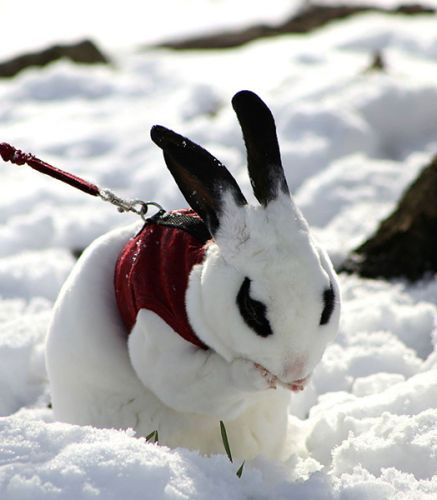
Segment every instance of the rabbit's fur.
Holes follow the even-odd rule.
[[[260,454],[275,458],[281,457],[286,436],[290,390],[301,390],[339,327],[340,296],[336,277],[328,257],[312,240],[306,223],[290,196],[281,163],[273,118],[266,105],[253,93],[243,90],[234,97],[233,104],[242,128],[248,154],[249,174],[259,206],[250,206],[227,169],[204,150],[187,139],[159,126],[152,128],[152,138],[163,150],[166,163],[189,204],[201,217],[212,235],[203,262],[193,267],[185,297],[188,317],[194,332],[210,349],[199,349],[180,337],[155,313],[142,308],[127,341],[114,296],[113,278],[117,257],[128,239],[138,231],[138,225],[113,231],[95,241],[84,253],[62,289],[56,305],[47,343],[47,363],[55,415],[59,420],[102,427],[134,428],[139,436],[158,430],[160,443],[174,447],[182,446],[210,453],[224,451],[218,421],[225,421],[234,456],[248,459]]]

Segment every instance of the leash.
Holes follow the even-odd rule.
[[[0,143],[0,155],[4,161],[20,166],[25,164],[39,172],[52,177],[80,190],[90,195],[98,197],[104,201],[114,205],[120,213],[128,212],[132,212],[138,215],[145,221],[149,206],[153,206],[157,208],[159,214],[163,214],[167,211],[157,202],[149,201],[146,202],[138,199],[130,200],[123,199],[108,189],[99,188],[98,186],[68,172],[64,171],[41,160],[32,154],[23,152],[7,143]]]

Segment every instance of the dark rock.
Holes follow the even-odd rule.
[[[424,6],[420,4],[405,4],[397,7],[393,10],[394,13],[398,13],[410,15],[424,14],[434,13],[435,11],[436,10],[428,6]]]
[[[365,73],[382,72],[386,71],[386,64],[383,56],[381,52],[377,50],[373,55],[370,65],[366,68]]]
[[[342,266],[342,271],[359,273],[363,277],[378,278],[394,278],[399,277],[414,281],[433,274],[437,272],[437,156],[435,156],[430,165],[425,168],[406,191],[399,202],[394,212],[382,222],[374,235],[355,250]]]
[[[21,71],[29,67],[38,66],[44,66],[54,61],[65,58],[77,63],[87,64],[108,63],[108,60],[92,41],[85,40],[78,43],[67,45],[55,45],[42,50],[22,55],[4,62],[0,64],[0,77],[10,77],[14,76]]]
[[[81,256],[85,249],[86,248],[75,248],[71,250],[71,253],[76,260],[78,260]]]
[[[232,31],[225,31],[209,35],[193,37],[188,39],[163,42],[158,47],[177,49],[216,49],[236,47],[260,38],[290,33],[306,33],[321,27],[334,20],[340,20],[362,12],[377,12],[410,15],[435,13],[435,9],[417,4],[405,4],[391,10],[369,5],[342,5],[334,6],[313,4],[307,7],[281,24],[274,25],[260,24],[244,29]]]

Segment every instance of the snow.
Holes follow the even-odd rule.
[[[152,14],[132,15],[137,3],[123,1],[124,11],[108,9],[108,22],[96,27],[96,38],[115,59],[114,67],[85,67],[60,61],[43,69],[28,69],[12,80],[0,80],[0,139],[130,198],[155,199],[169,209],[186,206],[148,135],[151,124],[161,123],[201,143],[228,166],[250,199],[241,134],[229,103],[233,93],[245,87],[260,93],[275,114],[287,177],[297,202],[336,265],[377,227],[379,220],[390,213],[403,190],[429,160],[437,145],[437,34],[435,16],[409,18],[367,14],[333,24],[310,35],[263,40],[229,51],[174,53],[162,49],[139,52],[132,47],[166,36],[198,31],[195,13],[202,9],[204,29],[226,25],[232,11],[234,26],[258,19],[278,20],[288,12],[288,2],[277,0],[275,9],[263,7],[266,2],[253,2],[252,14],[232,1],[159,2]],[[431,499],[437,497],[437,283],[435,277],[416,284],[367,280],[342,274],[343,314],[339,335],[328,348],[307,390],[296,395],[289,411],[296,451],[282,464],[261,457],[245,465],[241,480],[234,474],[240,463],[230,464],[225,455],[206,457],[184,449],[172,450],[137,439],[130,431],[96,429],[53,422],[44,359],[45,334],[56,295],[74,264],[73,254],[109,229],[135,221],[135,215],[119,215],[114,208],[23,167],[0,166],[0,499],[191,498]],[[5,1],[2,55],[62,38],[66,40],[90,33],[100,6],[79,1],[69,6],[51,33],[46,24],[35,30],[36,14],[22,19],[19,44],[14,17],[23,4]],[[381,49],[388,68],[384,73],[366,72],[374,52]],[[42,13],[55,5],[46,1],[37,3]]]

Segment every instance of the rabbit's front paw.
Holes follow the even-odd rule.
[[[242,358],[238,358],[232,361],[231,366],[232,378],[235,386],[244,391],[256,391],[269,389],[271,388],[276,389],[277,380],[276,377],[260,365],[251,361]]]

